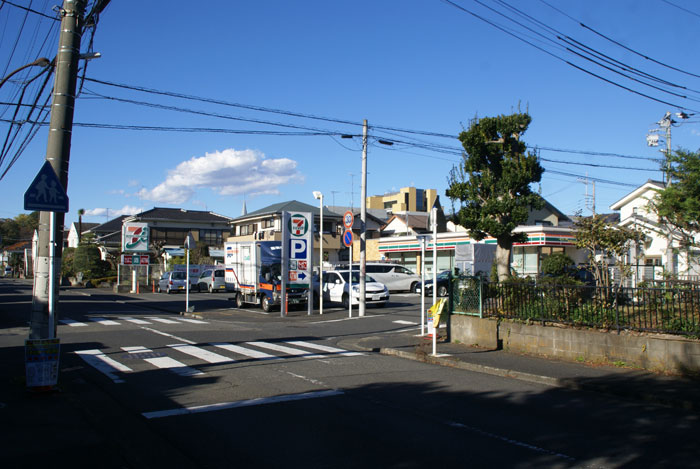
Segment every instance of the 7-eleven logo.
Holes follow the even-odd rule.
[[[309,224],[305,216],[299,214],[295,214],[290,217],[288,228],[290,233],[295,236],[304,236],[307,232],[309,228]]]

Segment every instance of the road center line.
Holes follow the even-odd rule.
[[[192,345],[197,343],[198,342],[191,341],[177,336],[160,331],[152,328],[146,327],[141,327],[141,329],[145,330],[161,335],[172,338],[185,343],[190,344]]]
[[[187,407],[175,409],[141,413],[145,418],[150,419],[207,412],[231,409],[235,408],[295,401],[301,400],[330,397],[344,394],[343,390],[328,390],[324,391],[320,391],[297,394],[293,394],[237,401],[220,403],[198,406]]]

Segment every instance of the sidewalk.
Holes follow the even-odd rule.
[[[662,375],[636,369],[595,364],[576,363],[511,353],[503,350],[495,350],[437,341],[437,355],[432,357],[432,341],[428,338],[420,338],[414,330],[410,332],[369,337],[359,341],[358,346],[366,350],[427,363],[522,380],[556,387],[602,393],[618,397],[694,411],[700,411],[700,379],[687,377]]]

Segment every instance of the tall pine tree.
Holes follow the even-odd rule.
[[[470,236],[477,241],[489,236],[497,240],[496,262],[499,281],[505,281],[509,276],[510,253],[513,243],[527,241],[525,233],[515,233],[514,229],[519,225],[526,223],[531,209],[541,209],[544,205],[544,200],[530,189],[530,183],[539,182],[544,171],[535,154],[526,153],[526,144],[520,140],[531,122],[531,117],[524,112],[490,118],[475,119],[467,130],[458,135],[465,151],[461,165],[452,169],[448,177],[449,187],[445,194],[454,201],[460,201],[459,211],[455,214],[456,222],[468,229]]]

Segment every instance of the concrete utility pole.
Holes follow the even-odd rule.
[[[46,156],[63,186],[67,191],[68,175],[75,96],[85,0],[65,0],[61,12],[62,17],[58,51],[56,59],[56,71]],[[55,311],[55,303],[58,296],[58,282],[49,282],[50,266],[53,266],[52,278],[59,278],[61,264],[64,217],[64,213],[57,213],[52,227],[50,221],[53,212],[41,211],[39,220],[36,268],[34,279],[34,289],[30,323],[30,339],[41,339],[55,336],[56,326],[56,314],[49,322],[49,311]],[[55,242],[53,263],[50,255],[52,238]]]
[[[367,195],[366,191],[367,181],[367,141],[368,123],[366,119],[363,122],[363,135],[362,166],[361,189],[361,206],[360,249],[360,288],[359,311],[359,317],[365,316],[366,304],[366,201]]]

